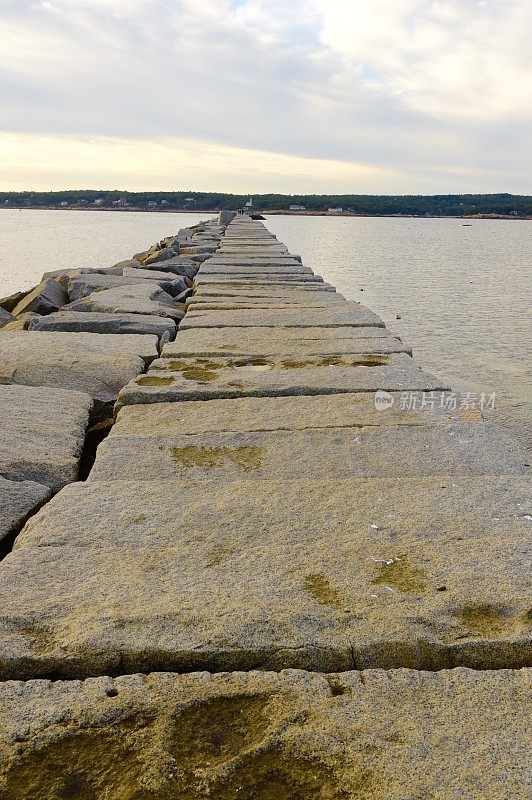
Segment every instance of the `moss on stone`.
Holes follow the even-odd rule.
[[[405,557],[395,559],[390,563],[383,563],[379,570],[378,576],[371,581],[375,585],[386,585],[403,593],[414,594],[421,594],[426,591],[427,583],[427,575],[426,571],[411,564],[409,560]]]
[[[160,387],[168,386],[174,383],[174,378],[151,375],[145,375],[137,378],[137,384],[141,386],[145,386]]]
[[[187,468],[199,467],[206,469],[219,467],[228,462],[233,462],[242,472],[248,472],[258,469],[262,466],[262,461],[265,448],[253,446],[245,446],[233,448],[226,446],[215,447],[199,446],[187,446],[170,448],[173,461]]]

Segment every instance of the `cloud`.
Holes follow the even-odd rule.
[[[29,134],[59,143],[113,140],[137,145],[146,152],[162,154],[168,141],[180,141],[188,153],[192,145],[206,151],[257,152],[257,162],[264,153],[285,157],[285,190],[300,191],[305,181],[298,169],[299,160],[342,164],[355,192],[368,179],[377,192],[393,177],[398,193],[408,186],[426,186],[425,191],[465,190],[526,191],[523,175],[528,157],[526,134],[529,118],[526,30],[532,20],[532,12],[527,0],[292,0],[92,0],[2,0],[0,19],[3,48],[0,54],[0,130],[13,135]],[[231,191],[231,174],[195,160],[197,182],[224,179]],[[328,178],[321,168],[314,170],[317,191],[327,191]],[[154,167],[151,174],[159,175],[163,166]]]

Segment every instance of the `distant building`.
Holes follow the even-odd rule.
[[[184,202],[186,203],[184,204],[196,204],[197,200],[193,197],[187,197]]]
[[[342,207],[338,207],[336,208],[330,208],[328,209],[328,213],[343,213],[343,209]]]
[[[147,205],[149,208],[153,208],[157,207],[158,204],[157,201],[148,201]]]
[[[69,205],[68,201],[61,201],[60,204],[61,207],[65,207]]]
[[[93,205],[98,206],[100,206],[104,204],[104,202],[105,202],[103,198],[97,198],[96,200],[95,198]]]
[[[306,206],[304,205],[290,205],[290,210],[293,211],[302,211],[306,210]]]
[[[161,201],[161,205],[168,205],[168,201],[164,199]]]

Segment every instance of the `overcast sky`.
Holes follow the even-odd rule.
[[[104,188],[309,193],[362,193],[529,192],[531,99],[529,62],[532,0],[0,0],[0,189]]]

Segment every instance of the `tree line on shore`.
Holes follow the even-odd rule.
[[[505,194],[420,195],[300,195],[263,194],[253,196],[253,208],[257,211],[287,211],[315,213],[339,213],[371,215],[454,216],[458,217],[482,215],[528,217],[532,216],[532,196]],[[158,210],[217,211],[221,209],[236,210],[242,208],[249,199],[249,195],[200,192],[130,192],[115,190],[66,190],[51,192],[0,192],[0,207],[15,208],[48,208]]]

